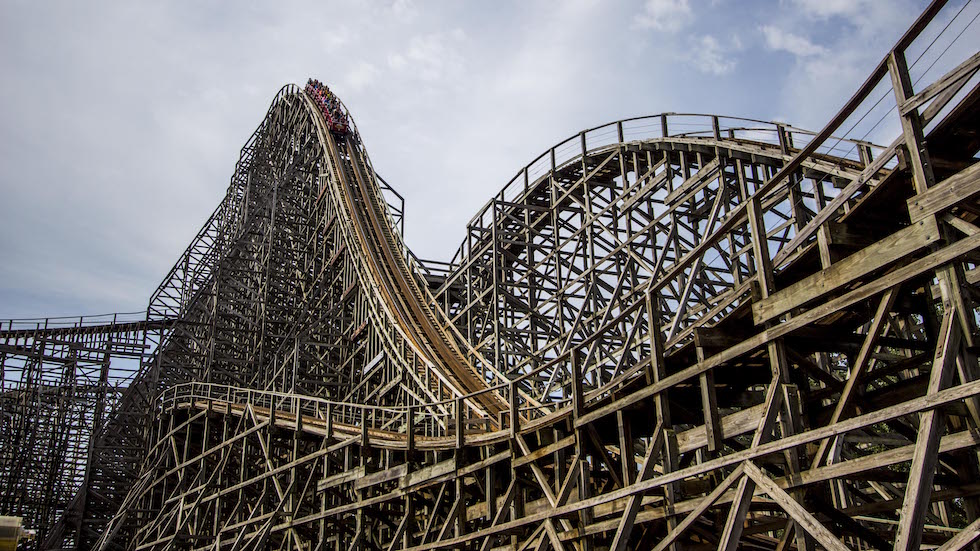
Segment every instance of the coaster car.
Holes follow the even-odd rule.
[[[315,102],[323,115],[329,130],[336,135],[344,137],[350,133],[350,127],[347,116],[342,107],[338,99],[326,85],[315,79],[309,79],[304,90]]]

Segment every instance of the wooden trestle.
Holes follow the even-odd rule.
[[[284,87],[244,150],[224,200],[151,299],[138,354],[142,365],[111,405],[100,404],[74,499],[57,502],[67,511],[42,537],[38,547],[111,550],[541,549],[966,549],[980,537],[980,371],[977,358],[980,215],[980,53],[914,89],[905,52],[930,52],[928,42],[955,13],[938,0],[923,13],[840,112],[817,134],[780,124],[710,115],[667,114],[620,121],[579,133],[537,157],[471,219],[463,246],[449,264],[418,261],[400,239],[400,197],[377,177],[357,132],[335,136],[300,88]],[[852,138],[856,124],[883,101],[902,128],[885,148]],[[37,338],[0,347],[4,366],[45,365],[44,344]],[[11,382],[5,371],[2,410],[27,415],[29,381]],[[8,452],[4,440],[2,489],[7,497],[29,465]]]

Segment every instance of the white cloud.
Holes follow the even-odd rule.
[[[413,0],[395,0],[387,9],[388,14],[403,21],[411,20],[416,18],[418,14],[418,10]]]
[[[882,35],[886,35],[895,40],[908,23],[908,13],[915,13],[922,9],[922,3],[912,0],[793,0],[790,6],[794,8],[803,19],[820,22],[833,21],[834,26],[848,34],[871,38]]]
[[[735,60],[725,57],[722,47],[714,37],[709,35],[703,37],[697,41],[693,48],[692,57],[692,61],[697,69],[702,72],[717,75],[721,75],[731,73],[734,69],[736,65]]]
[[[360,91],[370,86],[376,82],[381,73],[379,69],[372,64],[365,61],[359,61],[352,69],[348,71],[344,79],[345,89],[354,92]]]
[[[794,4],[801,8],[806,15],[819,18],[828,18],[836,16],[851,18],[861,13],[869,2],[861,0],[794,0]]]
[[[341,26],[325,31],[321,34],[323,43],[329,52],[331,50],[338,49],[349,44],[354,37],[350,28],[342,24]]]
[[[808,39],[773,26],[765,25],[760,28],[766,40],[766,44],[770,49],[789,52],[799,57],[803,57],[820,55],[824,55],[828,53],[827,49],[819,45],[815,44]]]
[[[737,34],[731,34],[731,45],[733,50],[739,51],[743,49],[744,45],[739,35]]]
[[[458,49],[465,38],[465,33],[460,29],[456,29],[450,32],[440,32],[412,37],[404,50],[388,55],[388,64],[391,69],[430,83],[445,82],[460,75],[464,68],[464,60]]]
[[[676,32],[690,23],[694,17],[688,0],[646,0],[643,12],[635,17],[634,21],[637,26],[669,32]]]

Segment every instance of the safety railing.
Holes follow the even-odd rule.
[[[146,311],[114,313],[82,316],[73,316],[38,318],[0,319],[0,332],[19,331],[33,331],[82,328],[88,327],[105,326],[143,322],[146,318]]]
[[[255,413],[303,424],[319,423],[328,432],[338,431],[364,430],[374,439],[403,441],[411,425],[414,435],[424,438],[443,436],[447,434],[446,427],[454,427],[454,419],[457,415],[453,400],[446,402],[445,414],[434,407],[425,408],[408,406],[381,406],[343,402],[292,393],[251,389],[215,383],[197,382],[187,382],[169,387],[160,394],[159,400],[164,407],[197,402],[210,405],[249,406]]]
[[[407,439],[452,438],[444,442],[448,446],[462,445],[475,433],[497,432],[501,437],[522,431],[553,417],[584,410],[586,405],[605,398],[645,372],[644,368],[650,365],[649,331],[636,331],[619,354],[631,354],[637,360],[619,375],[605,380],[599,375],[600,370],[611,367],[608,362],[592,354],[591,347],[628,319],[649,321],[653,302],[644,291],[624,300],[625,306],[590,338],[506,383],[498,384],[462,397],[426,404],[385,406],[344,402],[286,392],[250,389],[215,383],[191,382],[171,386],[160,394],[159,401],[165,407],[196,402],[262,408],[258,413],[292,419],[292,423],[320,423],[322,430],[336,430],[341,426],[350,431],[363,431],[366,439],[377,441],[396,441],[404,444]],[[475,406],[486,393],[497,393],[511,406],[495,422],[477,414]],[[532,382],[549,372],[557,374],[550,397],[537,403],[526,400]]]
[[[542,153],[517,172],[509,182],[470,219],[466,227],[485,227],[492,222],[492,208],[495,201],[513,201],[525,195],[544,176],[595,151],[622,143],[666,139],[697,138],[736,141],[777,148],[784,147],[793,150],[808,146],[817,133],[781,123],[746,118],[694,113],[663,113],[661,114],[623,119],[584,130],[563,140]],[[814,153],[861,162],[861,148],[869,148],[873,155],[884,148],[863,141],[828,136],[836,141],[831,144],[820,142]],[[457,265],[464,264],[470,253],[467,240],[459,248],[450,262]]]

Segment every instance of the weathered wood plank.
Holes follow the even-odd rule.
[[[402,490],[408,489],[447,474],[452,473],[456,470],[456,459],[452,458],[424,468],[414,472],[410,472],[401,478],[399,486]]]
[[[380,472],[364,475],[358,478],[354,484],[354,489],[358,490],[402,477],[406,475],[408,471],[408,464],[402,464]],[[365,468],[361,467],[362,474]]]
[[[980,161],[939,183],[925,191],[908,199],[907,204],[910,218],[913,222],[917,222],[962,202],[976,198],[980,193]]]
[[[820,523],[794,499],[777,485],[752,462],[746,462],[744,465],[745,473],[771,498],[779,504],[781,508],[793,518],[799,526],[816,539],[820,545],[829,550],[836,551],[848,551],[848,548],[825,527]]]
[[[980,519],[977,519],[958,533],[944,544],[935,550],[937,551],[958,551],[964,549],[980,537]]]
[[[526,455],[515,458],[512,462],[512,466],[516,468],[538,460],[547,456],[559,450],[573,446],[575,443],[575,436],[571,435],[555,442],[542,447]]]
[[[752,305],[754,322],[759,325],[791,310],[834,291],[851,282],[880,268],[907,256],[939,240],[940,236],[938,225],[934,218],[925,218],[834,264],[829,268],[808,277]]]
[[[894,546],[895,551],[918,549],[921,543],[923,525],[925,521],[926,509],[932,490],[932,483],[939,460],[938,449],[944,424],[944,413],[940,410],[935,409],[923,412],[920,416],[915,449],[911,463]],[[953,367],[958,354],[961,337],[960,327],[956,319],[955,308],[948,306],[938,337],[939,343],[934,357],[927,390],[927,396],[937,394],[949,385],[954,371]]]
[[[317,483],[317,491],[322,492],[328,489],[360,478],[364,476],[365,468],[363,465],[353,469],[325,478]]]

